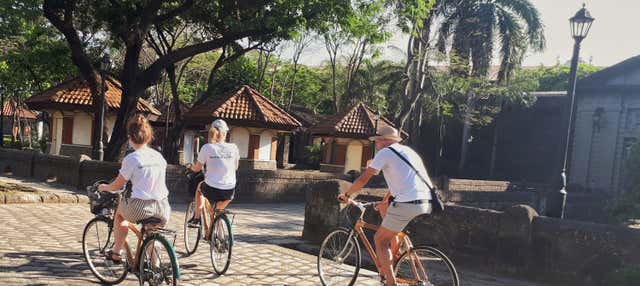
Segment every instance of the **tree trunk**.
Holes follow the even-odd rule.
[[[503,101],[500,108],[500,112],[494,120],[494,125],[492,145],[490,161],[490,165],[489,174],[490,178],[494,179],[497,154],[497,147],[501,130],[502,130],[502,119],[504,108],[504,101]]]
[[[461,152],[460,159],[458,167],[458,171],[459,175],[463,174],[466,163],[467,155],[468,155],[469,141],[472,124],[471,119],[473,111],[475,107],[475,101],[472,89],[471,88],[467,95],[467,100],[466,104],[463,131],[461,143]]]
[[[165,139],[165,147],[163,151],[166,159],[168,163],[173,164],[178,164],[179,162],[178,151],[180,144],[181,135],[183,131],[184,125],[180,108],[180,103],[178,89],[178,83],[176,79],[175,68],[172,66],[166,69],[169,80],[170,81],[173,105],[174,109],[174,118],[173,127]]]

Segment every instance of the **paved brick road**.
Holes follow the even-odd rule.
[[[181,285],[318,285],[315,256],[281,247],[276,245],[295,242],[301,233],[304,208],[302,204],[257,205],[249,204],[232,204],[232,210],[237,213],[234,228],[237,242],[234,246],[234,253],[230,269],[226,275],[219,277],[212,273],[207,246],[202,245],[195,254],[189,257],[183,257],[182,227],[185,205],[175,205],[170,227],[180,231],[176,243],[182,274]],[[0,205],[0,285],[87,285],[97,281],[86,266],[81,251],[81,233],[85,223],[92,217],[86,204],[25,204],[23,205]],[[534,284],[473,273],[467,272],[461,274],[464,285],[507,285],[536,286]],[[358,285],[377,285],[377,274],[364,270],[358,280]],[[134,276],[130,275],[124,285],[135,285]]]

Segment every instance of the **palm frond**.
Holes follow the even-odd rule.
[[[536,50],[543,50],[546,44],[544,33],[544,25],[542,24],[539,12],[529,0],[496,0],[496,4],[497,4],[513,12],[526,23],[527,29],[526,35],[527,34],[529,45]]]

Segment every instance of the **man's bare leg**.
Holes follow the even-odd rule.
[[[376,253],[380,267],[381,274],[386,282],[385,286],[391,286],[396,285],[395,275],[393,274],[392,264],[391,241],[396,238],[397,232],[391,230],[381,226],[375,234],[374,239],[376,247]]]

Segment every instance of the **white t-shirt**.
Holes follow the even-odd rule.
[[[431,200],[431,195],[429,189],[411,167],[387,147],[377,152],[369,167],[373,168],[379,172],[382,171],[392,196],[394,196],[396,202],[407,202],[417,200]],[[418,154],[408,146],[395,143],[388,147],[392,147],[412,164],[428,182],[432,186],[433,186],[422,160]]]
[[[227,190],[235,188],[236,184],[236,161],[239,160],[239,151],[236,145],[231,143],[210,143],[203,145],[198,155],[197,161],[206,166],[205,179],[205,183],[210,186],[218,189]]]
[[[146,200],[162,200],[168,196],[168,190],[166,186],[166,174],[167,162],[159,152],[148,147],[143,147],[129,154],[123,159],[121,168],[119,172],[124,178],[132,183],[132,193],[131,197]]]

